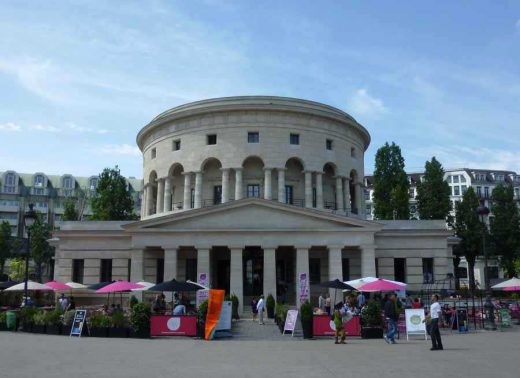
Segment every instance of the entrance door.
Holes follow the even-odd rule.
[[[225,290],[226,294],[229,294],[230,290],[230,260],[217,260],[217,269],[216,284],[215,288],[221,289]]]
[[[263,252],[260,247],[247,247],[244,252],[243,257],[243,274],[244,296],[260,296],[263,292]]]

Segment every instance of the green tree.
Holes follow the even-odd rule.
[[[6,261],[11,257],[12,251],[12,245],[11,226],[7,221],[3,221],[0,226],[0,276],[4,274],[4,269]]]
[[[79,220],[79,213],[77,209],[77,201],[71,198],[68,198],[65,202],[64,207],[64,211],[63,220],[66,221],[75,221]]]
[[[9,264],[9,276],[11,280],[18,281],[23,281],[25,277],[25,259],[23,258],[17,258],[19,257],[10,259]]]
[[[477,256],[481,254],[482,248],[482,235],[483,231],[488,229],[481,223],[476,210],[479,204],[479,201],[473,188],[469,187],[462,197],[462,201],[456,203],[456,212],[454,226],[455,233],[461,240],[459,244],[456,248],[456,254],[465,256],[468,266],[469,283],[471,291],[475,289],[474,267]]]
[[[418,211],[421,219],[431,220],[442,219],[448,220],[451,208],[450,197],[450,188],[448,184],[444,179],[444,171],[440,162],[434,156],[430,161],[425,162],[425,170],[424,179],[417,184],[417,201]]]
[[[40,283],[42,279],[42,268],[44,264],[49,264],[54,253],[54,247],[50,246],[47,240],[51,238],[51,229],[48,223],[43,222],[40,215],[36,219],[34,223],[30,228],[31,233],[30,248],[31,256],[35,264],[35,268],[37,279]]]
[[[133,211],[133,201],[125,179],[120,174],[117,166],[113,169],[109,168],[105,168],[99,177],[95,195],[92,200],[93,220],[133,220],[138,218]]]
[[[493,189],[491,210],[494,216],[493,220],[490,224],[491,244],[493,252],[496,256],[500,256],[500,263],[506,274],[510,278],[514,277],[516,272],[515,260],[520,258],[520,219],[519,210],[514,199],[514,191],[512,186],[508,185],[507,186],[499,185]]]
[[[387,143],[377,151],[376,156],[374,176],[374,210],[375,218],[383,220],[400,219],[409,219],[410,215],[409,206],[409,184],[407,175],[404,169],[405,164],[399,147],[393,141],[391,145]]]

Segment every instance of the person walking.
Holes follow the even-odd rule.
[[[341,303],[337,304],[335,308],[333,315],[333,320],[335,328],[335,344],[346,344],[346,335],[345,330],[343,324],[343,317],[342,310],[344,313],[343,307]],[[340,338],[340,341],[337,340]]]
[[[252,313],[252,320],[255,321],[258,313],[257,305],[257,301],[255,297],[253,297],[250,304]]]
[[[439,322],[442,321],[441,315],[442,311],[440,304],[438,302],[439,298],[437,294],[433,294],[431,298],[430,314],[431,320],[431,329],[430,333],[432,344],[432,348],[429,350],[443,350],[443,346],[439,329]]]
[[[261,325],[265,325],[263,317],[264,316],[263,311],[264,313],[264,302],[263,295],[261,295],[258,301],[257,305],[257,309],[259,316],[259,324]]]
[[[384,315],[387,322],[387,333],[384,337],[384,340],[389,344],[396,344],[395,339],[396,328],[396,324],[398,319],[398,314],[396,308],[396,295],[392,294],[390,298],[386,302],[384,308]]]

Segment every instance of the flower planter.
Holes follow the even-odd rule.
[[[37,333],[42,334],[46,333],[46,326],[44,325],[33,325],[32,330],[33,333]]]
[[[0,323],[0,331],[7,331],[7,327],[6,323]]]
[[[308,321],[302,322],[303,334],[303,338],[306,339],[312,339],[313,337],[313,328],[312,317],[310,321]]]
[[[365,339],[379,339],[383,338],[383,328],[381,327],[363,327],[361,330],[361,337]]]
[[[130,329],[129,333],[129,337],[132,338],[138,338],[143,339],[150,338],[150,331],[149,329],[145,330],[137,330]]]
[[[109,328],[109,337],[118,338],[126,338],[128,337],[129,329],[125,327],[111,327],[113,328]]]
[[[61,333],[61,325],[47,325],[46,329],[46,333],[52,335],[60,335]]]
[[[32,332],[33,324],[31,323],[22,323],[22,328],[20,329],[24,332]]]
[[[267,308],[267,316],[269,319],[273,319],[274,317],[274,307],[272,308]]]
[[[71,329],[71,325],[62,325],[60,334],[66,336],[70,336]]]
[[[93,337],[108,337],[109,328],[101,327],[103,328],[99,328],[95,327],[97,328],[90,328],[90,336]],[[70,328],[69,330],[69,335],[70,333]]]

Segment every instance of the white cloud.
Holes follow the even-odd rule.
[[[17,132],[21,131],[21,126],[17,124],[10,122],[6,122],[8,123],[0,124],[0,131],[4,131]]]
[[[71,131],[79,133],[85,133],[104,134],[108,133],[108,129],[98,129],[87,127],[79,126],[74,123],[68,123],[67,122],[66,127],[69,131]]]
[[[108,144],[101,147],[98,151],[103,154],[112,155],[122,155],[137,156],[141,156],[141,152],[138,147],[127,144]]]
[[[30,127],[33,131],[34,130],[45,132],[56,133],[60,131],[60,129],[56,127],[48,125],[36,124],[38,125],[33,125]]]
[[[356,89],[355,93],[351,97],[348,102],[348,109],[352,111],[353,114],[375,118],[376,118],[387,112],[388,109],[385,107],[382,100],[378,98],[371,96],[365,88]]]

